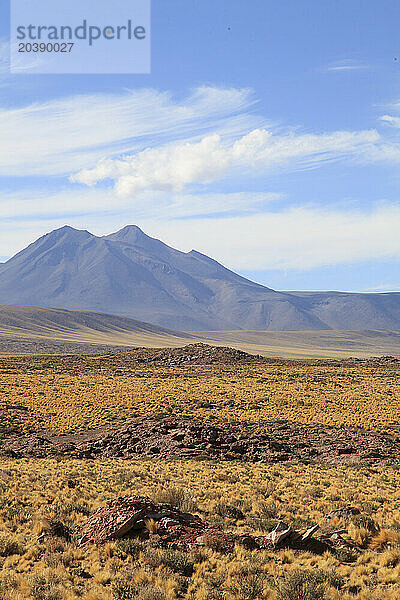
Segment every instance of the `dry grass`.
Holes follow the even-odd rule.
[[[398,531],[400,520],[400,474],[399,470],[326,468],[314,465],[292,465],[280,466],[206,463],[202,462],[100,461],[95,462],[40,460],[1,460],[0,465],[0,596],[2,600],[122,600],[136,598],[205,600],[210,599],[243,600],[261,598],[296,600],[304,597],[294,594],[303,583],[310,599],[393,600],[400,597],[400,544]],[[100,549],[90,545],[79,549],[74,541],[52,538],[39,542],[37,537],[43,530],[43,523],[54,517],[70,525],[82,522],[88,512],[100,507],[107,498],[130,493],[189,499],[200,516],[231,532],[263,534],[278,519],[283,519],[300,529],[317,522],[325,529],[324,514],[336,507],[350,502],[362,509],[364,521],[355,519],[349,531],[354,539],[362,528],[381,532],[368,540],[364,551],[353,554],[314,556],[308,553],[283,550],[275,552],[249,552],[238,547],[232,554],[224,555],[207,548],[186,553],[161,550],[137,541],[110,543]],[[218,509],[222,504],[240,509],[243,518],[238,518]]]
[[[372,467],[328,467],[302,464],[268,465],[235,462],[122,460],[22,460],[0,459],[0,600],[222,600],[399,600],[400,592],[400,469]],[[2,430],[36,431],[46,427],[63,433],[92,427],[117,425],[129,418],[163,414],[193,416],[212,422],[251,422],[284,419],[296,422],[362,426],[373,429],[396,429],[400,410],[400,380],[397,371],[389,368],[343,367],[300,365],[200,366],[141,369],[120,361],[97,364],[95,358],[71,362],[55,357],[44,359],[1,359],[0,364],[0,413]],[[318,522],[323,529],[342,527],[344,523],[326,523],[323,516],[331,510],[351,503],[361,509],[361,516],[352,518],[347,535],[361,550],[320,556],[288,550],[273,552],[250,552],[237,547],[231,555],[223,555],[209,547],[187,553],[165,550],[134,540],[79,548],[74,540],[51,538],[39,542],[38,535],[49,529],[53,520],[76,526],[109,498],[126,494],[141,494],[172,503],[197,514],[215,526],[232,532],[265,535],[280,518],[301,531]],[[149,521],[148,530],[155,532],[155,525]]]
[[[175,368],[152,368],[151,372],[129,367],[129,359],[125,366],[97,369],[94,358],[83,368],[65,368],[56,357],[29,367],[29,361],[22,367],[15,359],[11,369],[5,358],[0,363],[0,408],[3,426],[26,432],[49,428],[63,433],[81,429],[116,425],[130,418],[152,415],[173,415],[192,416],[209,421],[222,422],[243,421],[252,422],[284,419],[299,423],[316,423],[355,426],[376,430],[396,430],[400,417],[400,379],[397,372],[390,369],[359,367],[298,366],[294,365],[276,366],[271,365],[214,367],[195,366]]]

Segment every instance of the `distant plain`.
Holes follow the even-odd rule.
[[[73,311],[25,306],[14,306],[0,305],[0,353],[39,353],[96,351],[102,347],[178,347],[197,341],[215,345],[224,345],[269,357],[300,358],[345,358],[350,356],[362,358],[387,355],[400,356],[400,331],[394,331],[267,331],[205,331],[185,333],[166,329],[140,321],[99,312],[87,311]]]

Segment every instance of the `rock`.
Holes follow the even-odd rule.
[[[400,438],[392,435],[348,427],[337,428],[321,425],[310,426],[288,423],[283,426],[281,421],[241,424],[223,423],[214,425],[183,416],[179,418],[165,416],[161,418],[137,418],[111,431],[101,431],[89,436],[84,432],[62,436],[55,434],[36,436],[0,437],[0,454],[16,458],[66,456],[85,459],[150,457],[156,459],[206,456],[212,459],[256,461],[271,463],[298,460],[316,461],[330,464],[367,463],[398,465],[400,461]]]
[[[337,539],[343,534],[347,533],[347,529],[339,529],[341,530],[336,530],[322,535],[321,538],[323,538]]]
[[[309,528],[302,536],[302,541],[305,541],[311,538],[315,532],[319,529],[319,525],[315,525],[315,526]]]
[[[278,545],[281,542],[289,536],[292,532],[292,528],[284,522],[280,521],[277,525],[266,537],[266,539],[271,541],[274,546]]]
[[[360,510],[358,508],[349,506],[348,507],[344,507],[339,509],[333,510],[324,517],[329,520],[335,518],[339,518],[348,519],[352,516],[361,514]]]
[[[82,543],[91,542],[101,544],[109,540],[123,537],[134,531],[140,532],[146,529],[146,523],[151,520],[158,522],[160,530],[158,534],[168,533],[176,527],[182,527],[198,531],[206,526],[199,517],[188,513],[183,513],[177,509],[167,504],[156,504],[146,497],[132,496],[127,496],[108,501],[106,505],[91,515],[83,524],[76,528],[75,534],[81,536]]]
[[[196,515],[184,513],[169,504],[156,504],[147,497],[133,496],[126,496],[107,501],[105,505],[88,517],[86,521],[75,528],[71,533],[79,538],[79,546],[88,543],[103,544],[110,540],[135,536],[147,539],[150,535],[146,524],[151,520],[157,522],[157,543],[163,547],[186,550],[198,546],[205,546],[219,552],[233,552],[236,543],[250,550],[263,550],[274,551],[284,540],[287,547],[297,550],[304,550],[317,554],[334,549],[337,544],[333,539],[311,538],[319,526],[314,526],[302,535],[283,522],[279,522],[275,529],[266,536],[238,535],[216,529]]]
[[[205,546],[206,544],[206,536],[202,535],[199,536],[195,538],[195,543],[200,546]]]

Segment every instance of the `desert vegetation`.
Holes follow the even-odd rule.
[[[363,462],[346,463],[348,448],[340,449],[337,464],[325,461],[325,455],[302,459],[303,454],[284,457],[274,446],[280,435],[279,422],[301,429],[294,431],[299,448],[308,449],[307,428],[334,425],[339,429],[390,434],[393,452],[397,452],[400,394],[397,364],[263,361],[237,357],[230,362],[216,361],[209,364],[183,360],[176,353],[150,362],[130,352],[89,356],[11,356],[0,359],[1,439],[35,439],[45,458],[16,458],[5,451],[0,459],[0,600],[242,600],[394,600],[400,597],[400,471],[390,456],[383,465],[372,452]],[[281,520],[301,533],[318,524],[321,537],[339,531],[342,542],[321,553],[279,545],[274,548],[251,550],[238,543],[227,550],[210,535],[201,547],[166,547],[159,539],[157,522],[149,520],[145,527],[149,535],[111,540],[104,544],[81,543],[76,533],[85,520],[109,500],[127,495],[147,496],[156,502],[164,502],[197,516],[217,530],[238,536],[266,536]],[[90,447],[103,450],[79,460],[61,453],[48,456],[43,442],[48,434],[84,435],[93,428],[101,428],[105,435]],[[147,422],[165,432],[168,450],[174,440],[173,453],[163,452],[149,459],[145,449],[155,445],[153,429],[146,430]],[[248,448],[248,455],[225,454],[224,435],[234,447],[241,431],[253,436],[240,442]],[[326,519],[327,513],[345,506],[357,507],[359,514],[345,518]],[[202,423],[199,441],[205,448],[194,457],[193,450],[197,443],[189,423]],[[259,452],[264,442],[257,432],[273,433],[271,454]],[[149,437],[139,458],[138,446],[129,446],[133,435]],[[118,460],[121,438],[130,450]],[[322,443],[322,437],[313,433],[313,444]],[[129,429],[120,429],[129,421]]]
[[[81,597],[90,600],[123,600],[132,598],[249,599],[264,598],[288,600],[357,599],[396,599],[400,593],[400,474],[397,470],[368,468],[359,469],[326,467],[322,465],[269,465],[199,461],[176,461],[170,462],[147,460],[115,461],[1,460],[0,465],[1,505],[0,512],[0,587],[2,600],[74,600]],[[354,549],[319,555],[282,548],[271,552],[246,550],[238,545],[229,553],[222,553],[210,545],[187,552],[158,547],[156,529],[149,524],[150,536],[148,540],[128,539],[110,542],[100,547],[89,544],[80,547],[75,538],[42,536],[51,520],[57,520],[71,527],[81,523],[108,498],[132,493],[144,494],[199,515],[220,529],[232,532],[265,535],[280,518],[302,530],[316,523],[324,530],[346,527],[345,537],[354,542]],[[352,517],[349,522],[327,521],[324,517],[329,511],[350,502],[361,509],[361,515]]]
[[[0,358],[0,407],[3,428],[23,433],[46,429],[64,433],[104,426],[114,427],[130,418],[163,415],[178,415],[197,418],[210,422],[266,422],[279,419],[306,424],[315,423],[339,426],[345,425],[396,432],[400,414],[400,380],[397,367],[337,366],[324,363],[282,363],[189,365],[173,366],[153,364],[149,366],[133,363],[132,353],[102,357],[22,357]]]

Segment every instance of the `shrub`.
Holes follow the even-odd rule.
[[[278,521],[275,519],[270,519],[253,516],[248,519],[249,526],[256,531],[269,532],[276,527]]]
[[[226,503],[224,500],[220,500],[216,507],[216,511],[218,515],[223,517],[227,517],[239,520],[240,519],[244,519],[244,515],[241,509],[234,505]]]
[[[112,584],[111,593],[112,591],[112,600],[165,600],[165,595],[160,589],[144,585],[145,584],[136,584],[126,579],[119,579]]]
[[[153,534],[157,533],[158,528],[158,524],[154,519],[150,519],[150,520],[146,522],[146,527],[147,531],[151,534]]]
[[[373,534],[377,534],[379,532],[380,528],[373,518],[367,515],[355,515],[351,520],[353,524],[366,530]]]
[[[120,551],[125,554],[132,556],[136,558],[143,549],[143,543],[136,538],[122,538],[117,542],[117,546]]]
[[[336,589],[342,589],[345,584],[343,577],[334,571],[326,571],[320,570],[317,572],[317,576],[320,576],[322,581],[326,581],[328,585]]]
[[[187,490],[173,486],[168,488],[159,488],[153,497],[153,501],[157,503],[165,504],[169,504],[183,511],[191,512],[197,510],[197,508],[193,499],[188,493]]]
[[[357,551],[353,549],[344,547],[342,548],[337,549],[335,555],[338,560],[343,563],[353,563],[357,561],[359,555]]]
[[[229,591],[234,595],[237,600],[253,600],[261,596],[264,590],[266,579],[265,575],[262,573],[258,573],[251,572],[242,575],[238,581],[229,586]]]
[[[18,554],[21,555],[25,551],[21,542],[17,537],[4,534],[0,534],[0,556],[5,557]]]
[[[288,574],[285,579],[280,585],[277,596],[278,600],[326,600],[326,586],[323,580],[321,580],[321,575],[308,570],[296,570]]]
[[[384,550],[390,548],[396,548],[400,546],[400,532],[395,531],[386,529],[382,529],[377,535],[372,538],[369,545],[371,549],[379,551],[380,550]]]
[[[3,575],[2,575],[0,579],[0,592],[12,589],[17,589],[18,585],[18,581],[17,576],[13,573],[7,573]]]
[[[113,600],[129,600],[133,599],[136,595],[136,590],[137,586],[131,582],[122,579],[114,582],[111,587],[112,597]]]
[[[264,518],[271,519],[275,519],[279,518],[280,510],[278,503],[272,498],[267,501],[261,500],[254,504],[254,511],[259,517]]]
[[[62,511],[66,516],[70,516],[73,513],[80,514],[84,516],[89,516],[91,512],[90,508],[86,503],[76,502],[73,502],[66,504],[62,507]]]
[[[397,566],[400,562],[400,550],[396,549],[391,549],[393,550],[388,550],[381,555],[380,562],[381,566],[385,567],[389,567],[393,568]]]
[[[32,575],[30,579],[31,595],[34,600],[62,600],[63,595],[60,589],[56,583],[48,581],[45,576],[37,574]]]
[[[352,540],[356,542],[361,548],[367,548],[373,536],[373,534],[368,528],[364,527],[359,527],[351,523],[348,528],[348,532]]]
[[[194,564],[187,554],[183,552],[172,550],[163,550],[147,550],[144,557],[147,564],[155,568],[161,565],[166,566],[174,572],[184,576],[190,577],[193,573],[194,568]]]
[[[65,567],[70,567],[73,561],[73,557],[69,554],[64,553],[66,552],[55,552],[49,551],[43,557],[46,564],[50,567],[54,569],[61,565]]]

